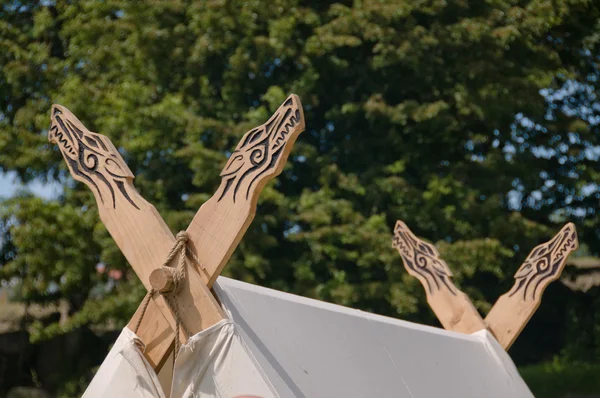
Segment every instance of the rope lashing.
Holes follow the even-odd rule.
[[[185,270],[186,258],[188,257],[204,270],[204,268],[194,253],[190,251],[187,245],[189,238],[186,231],[181,231],[176,235],[176,239],[161,267],[153,271],[150,277],[153,287],[148,291],[143,300],[141,308],[141,313],[137,320],[134,330],[135,335],[137,333],[150,301],[156,292],[162,295],[174,314],[176,323],[174,357],[175,362],[180,346],[180,341],[179,336],[182,323],[180,318],[179,309],[176,297],[183,284],[185,276]],[[176,268],[169,265],[179,252],[179,262]],[[154,275],[159,277],[154,280],[160,280],[159,287],[155,288],[152,280]]]

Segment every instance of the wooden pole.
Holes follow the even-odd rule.
[[[486,323],[501,345],[508,350],[540,305],[543,292],[550,283],[559,278],[566,263],[568,255],[578,248],[578,239],[574,224],[568,223],[549,241],[535,247],[515,274],[515,283],[510,291],[500,297],[494,305],[485,319]]]
[[[153,270],[161,266],[176,239],[173,235],[154,207],[141,196],[133,186],[133,175],[114,146],[107,137],[91,132],[67,109],[55,104],[52,108],[52,123],[49,133],[49,140],[58,145],[74,179],[84,183],[92,190],[98,206],[100,218],[131,266],[147,289],[151,288],[149,276]],[[191,267],[191,271],[185,281],[178,297],[180,312],[185,329],[190,333],[196,333],[223,319],[225,315],[198,273]],[[148,317],[154,317],[156,323],[169,325],[174,331],[176,321],[170,308],[162,296],[157,292],[151,300],[153,310]],[[141,340],[150,348],[154,350],[156,345],[168,350],[172,342],[160,335],[145,333]],[[187,341],[187,336],[181,334],[181,341]]]
[[[173,272],[175,272],[175,268],[164,269],[166,268],[160,268],[152,271],[149,278],[151,287],[157,291],[161,293],[166,293],[171,291],[173,287],[174,281],[174,276]]]
[[[190,240],[190,247],[200,260],[202,267],[199,271],[210,288],[231,256],[248,227],[254,218],[259,195],[266,183],[281,173],[296,140],[305,127],[303,111],[299,97],[292,94],[286,100],[275,112],[266,123],[251,130],[244,135],[230,157],[220,175],[222,179],[221,183],[215,194],[205,203],[199,209],[187,230]]]
[[[448,266],[440,256],[434,245],[425,242],[416,237],[402,221],[398,220],[394,230],[393,246],[397,249],[401,256],[405,267],[409,274],[418,279],[425,289],[428,303],[445,329],[468,334],[487,328],[484,321],[466,294],[459,290],[450,279],[453,275]]]
[[[188,245],[202,265],[197,269],[207,287],[211,287],[232,254],[254,217],[258,198],[265,184],[281,172],[297,138],[305,127],[302,105],[298,96],[291,94],[266,123],[251,130],[243,136],[221,173],[222,181],[217,191],[206,203],[201,206],[187,230],[189,238]],[[152,359],[152,363],[158,371],[170,353],[168,342],[172,344],[173,334],[168,323],[158,316],[151,301],[142,321],[139,334],[148,334],[148,341],[165,342],[146,346],[146,356]],[[142,311],[140,306],[129,323],[130,327],[134,326]]]

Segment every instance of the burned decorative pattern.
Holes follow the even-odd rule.
[[[107,137],[88,131],[83,125],[72,113],[62,106],[53,105],[51,118],[52,122],[48,136],[50,142],[57,144],[75,177],[90,186],[95,192],[102,203],[108,200],[114,209],[117,205],[116,190],[130,205],[139,210],[138,206],[128,192],[126,181],[135,178],[116,149]],[[107,192],[110,198],[104,197]]]
[[[514,276],[516,281],[509,293],[509,298],[521,293],[523,300],[535,300],[546,285],[559,277],[568,255],[578,247],[578,241],[576,231],[573,224],[567,224],[553,239],[534,248]]]
[[[425,242],[416,237],[402,221],[397,221],[394,232],[393,247],[397,249],[401,256],[406,267],[410,274],[418,278],[425,286],[430,295],[444,288],[454,295],[457,295],[457,290],[450,278],[454,276],[446,263],[441,259],[438,251],[433,245]]]
[[[218,202],[229,196],[234,203],[241,198],[247,201],[251,196],[251,192],[261,180],[273,174],[278,166],[278,162],[286,147],[295,140],[295,136],[302,130],[295,128],[303,123],[300,105],[291,95],[266,123],[246,133],[230,157],[221,175],[224,186],[218,200]]]

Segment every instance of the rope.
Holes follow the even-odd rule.
[[[173,275],[173,286],[171,290],[167,292],[160,292],[163,296],[173,312],[175,317],[176,325],[175,331],[174,364],[180,347],[180,328],[182,324],[179,312],[179,308],[176,297],[183,283],[185,276],[185,271],[186,257],[190,257],[197,265],[204,269],[196,255],[188,249],[187,244],[189,237],[186,231],[180,231],[177,235],[175,241],[166,258],[160,268],[165,270]],[[134,333],[137,334],[139,328],[150,301],[156,292],[155,288],[151,288],[144,297],[141,308],[141,313],[136,322]],[[169,265],[179,252],[179,265],[175,268]]]

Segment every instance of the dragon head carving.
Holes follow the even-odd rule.
[[[139,209],[127,191],[127,181],[132,181],[134,176],[110,140],[105,136],[91,132],[65,107],[58,105],[53,105],[51,111],[51,125],[48,135],[49,141],[58,146],[70,169],[74,178],[88,185],[93,191],[97,199],[102,203],[116,208],[118,202],[116,193],[119,192],[130,204]]]
[[[281,172],[290,151],[297,137],[304,128],[304,118],[301,103],[298,97],[292,94],[286,100],[277,110],[266,123],[247,132],[231,155],[225,167],[220,175],[222,178],[221,191],[218,201],[228,197],[234,202],[241,200],[247,201],[253,197],[253,193],[265,183],[271,177]]]
[[[403,221],[398,220],[394,230],[393,247],[398,250],[409,273],[417,278],[426,286],[428,293],[432,294],[441,289],[445,286],[452,294],[457,294],[456,288],[450,279],[453,275],[449,267],[441,258],[439,253],[434,245],[423,241],[416,237]]]
[[[567,258],[570,253],[578,248],[578,240],[576,230],[574,224],[568,223],[549,241],[535,247],[530,253],[514,276],[516,283],[508,294],[513,296],[522,290],[523,300],[535,300],[547,285],[559,277]]]

